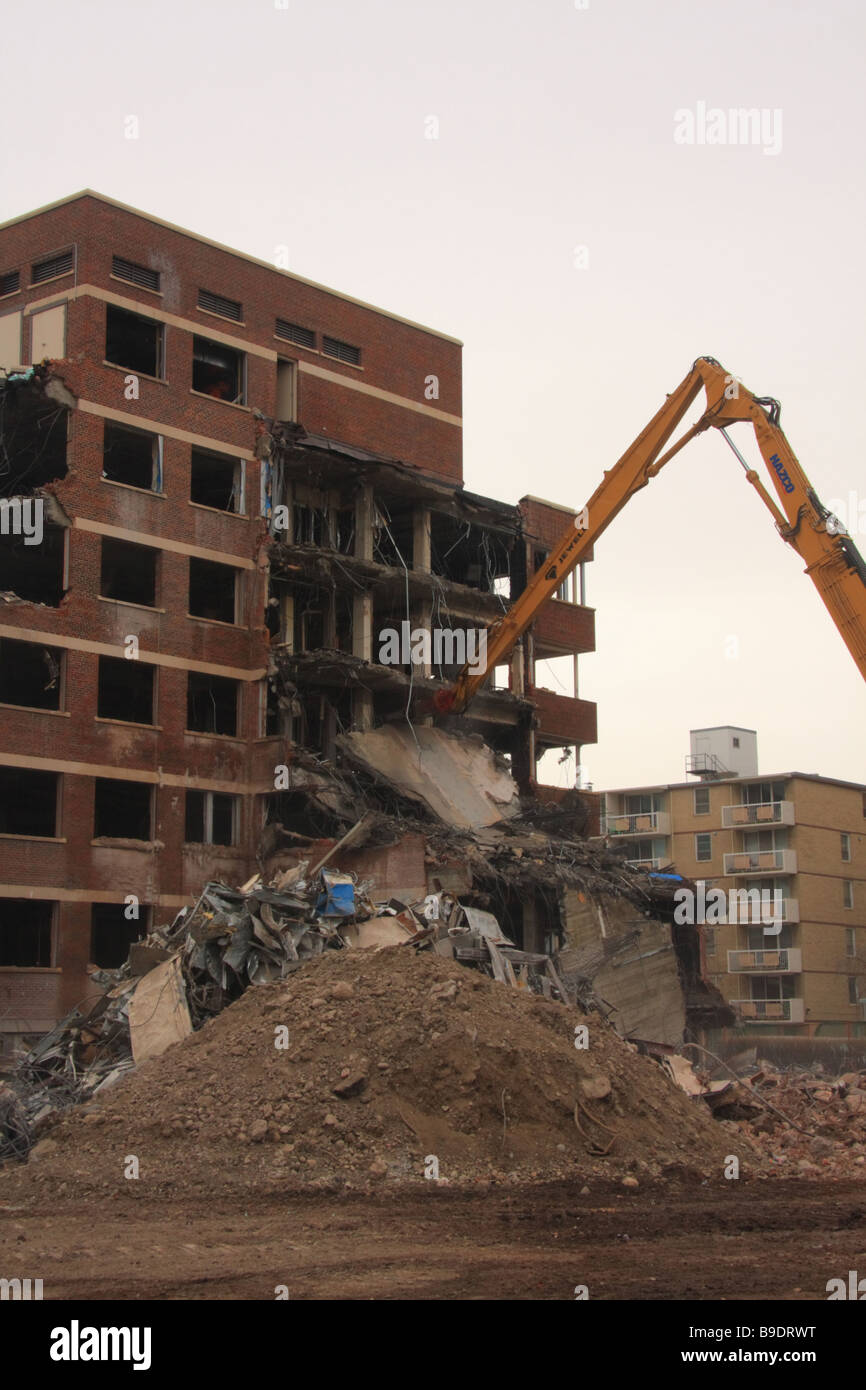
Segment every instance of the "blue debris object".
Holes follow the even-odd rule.
[[[323,917],[338,917],[353,916],[355,912],[354,881],[350,875],[322,869],[322,880],[324,891],[319,895],[316,905],[316,915]]]

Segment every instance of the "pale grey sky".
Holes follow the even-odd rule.
[[[3,23],[6,55],[35,53],[37,60],[6,63],[0,220],[87,186],[267,260],[285,243],[295,271],[464,339],[465,478],[470,488],[512,501],[528,491],[579,507],[700,354],[714,355],[756,392],[781,399],[783,428],[823,501],[854,497],[866,551],[866,475],[862,389],[864,370],[864,38],[866,11],[860,0],[731,0],[714,7],[683,0],[592,0],[582,9],[571,0],[373,0],[187,0],[130,7],[94,0],[78,7],[45,0],[38,12],[8,9]],[[694,442],[612,525],[588,570],[588,599],[597,609],[597,654],[581,659],[581,694],[599,703],[599,744],[583,753],[596,787],[681,779],[690,727],[730,723],[757,728],[762,771],[804,770],[866,782],[865,686],[796,555],[784,545],[721,438]],[[676,144],[676,111],[697,111],[704,108],[765,108],[774,137],[757,144]],[[139,118],[139,139],[124,138],[128,115]]]

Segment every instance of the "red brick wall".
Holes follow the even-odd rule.
[[[554,599],[546,602],[533,625],[533,631],[537,649],[558,648],[561,654],[590,652],[595,650],[595,614],[593,609]]]
[[[461,345],[271,269],[89,196],[0,229],[0,272],[19,268],[23,292],[0,302],[0,315],[49,296],[60,298],[72,284],[93,284],[142,305],[142,312],[155,309],[195,321],[204,336],[216,331],[264,347],[287,359],[310,363],[347,381],[386,391],[459,417],[462,410]],[[298,420],[309,430],[417,465],[458,482],[462,477],[462,435],[460,427],[300,372]],[[249,445],[250,423],[224,405],[189,397],[192,338],[185,330],[168,326],[166,378],[170,386],[143,382],[140,412],[187,428]],[[325,333],[362,349],[361,369],[274,338],[276,316],[317,331],[319,345]],[[104,303],[89,298],[75,303],[74,351],[100,364],[104,355]],[[29,289],[30,264],[75,242],[78,249],[77,274]],[[275,407],[276,372],[274,364],[249,355],[248,402],[269,416]],[[112,254],[160,270],[162,294],[158,295],[110,277]],[[196,307],[199,287],[242,302],[245,322],[240,325],[206,313]],[[425,378],[438,376],[439,399],[425,399]],[[116,373],[114,396],[122,393],[122,373]],[[164,414],[164,397],[171,395],[172,414]]]
[[[530,497],[523,497],[518,505],[523,518],[526,535],[534,547],[549,549],[553,546],[576,516],[578,512],[548,504]],[[593,558],[591,549],[585,557],[587,562]]]
[[[547,734],[555,742],[580,745],[597,742],[597,708],[595,703],[560,695],[543,689],[537,689],[531,693],[536,706],[541,734]]]

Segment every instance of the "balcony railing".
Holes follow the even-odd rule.
[[[670,814],[663,812],[651,812],[634,814],[608,815],[605,820],[604,833],[610,836],[648,834],[656,834],[666,836],[670,835]]]
[[[797,870],[797,858],[796,851],[788,849],[773,849],[775,850],[739,851],[724,854],[724,875],[757,874],[795,874]]]
[[[707,752],[688,754],[685,761],[685,769],[687,774],[695,775],[705,780],[714,780],[731,776],[731,771],[721,761],[716,754]]]
[[[781,974],[790,973],[800,973],[802,969],[802,953],[800,948],[782,948],[777,950],[733,950],[727,952],[727,963],[728,974],[747,973],[752,971]]]
[[[791,825],[795,824],[794,803],[790,801],[774,801],[763,803],[727,805],[722,808],[723,827],[730,828],[758,825]]]
[[[730,1000],[741,1021],[747,1023],[774,1023],[778,1022],[801,1023],[805,1020],[804,1000],[798,997],[782,1000]]]
[[[774,894],[754,888],[740,887],[728,891],[728,921],[748,925],[768,925],[772,923],[798,923],[800,919],[798,898],[781,898],[777,901]]]

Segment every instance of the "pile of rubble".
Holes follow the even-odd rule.
[[[105,991],[87,1012],[76,1008],[20,1061],[0,1116],[0,1159],[23,1158],[52,1112],[80,1103],[114,1084],[125,1072],[183,1039],[239,998],[247,987],[280,981],[323,952],[405,945],[455,959],[500,981],[566,1002],[569,996],[548,955],[518,950],[489,912],[464,904],[448,893],[433,893],[415,903],[375,899],[372,884],[325,866],[339,845],[313,867],[304,859],[264,884],[258,875],[237,890],[220,883],[207,883],[192,911],[183,909],[172,923],[131,946],[127,962],[117,971],[99,970],[91,976]],[[339,842],[343,848],[359,838],[357,827]]]
[[[50,1119],[25,1168],[7,1165],[1,1179],[4,1199],[19,1191],[108,1195],[121,1191],[146,1202],[151,1195],[201,1195],[212,1201],[229,1192],[287,1193],[315,1187],[363,1190],[377,1182],[463,1184],[606,1179],[634,1187],[661,1176],[721,1178],[726,1154],[738,1151],[746,1173],[760,1173],[765,1161],[745,1136],[732,1148],[731,1134],[600,1018],[525,989],[509,988],[432,950],[394,945],[375,950],[325,949],[283,980],[252,989],[169,1051],[144,1061],[121,1083]],[[124,1181],[129,1155],[135,1156],[141,1182]],[[576,1029],[587,1028],[586,1047],[576,1046]]]
[[[714,1084],[718,1089],[712,1107],[719,1118],[735,1120],[743,1131],[764,1150],[769,1159],[785,1173],[805,1176],[866,1177],[866,1070],[847,1072],[835,1078],[825,1075],[820,1064],[811,1069],[793,1068],[781,1072],[765,1062],[755,1067],[738,1068],[739,1078],[726,1086],[718,1080]]]
[[[289,825],[269,825],[260,846],[259,872],[240,887],[208,882],[195,905],[132,946],[122,968],[90,973],[103,992],[91,1007],[76,1009],[37,1043],[12,1074],[0,1125],[0,1161],[23,1157],[65,1109],[101,1099],[117,1082],[269,987],[303,976],[323,962],[372,956],[381,965],[392,946],[400,957],[425,958],[510,986],[508,996],[535,996],[605,1017],[614,1014],[620,1030],[660,1039],[662,1032],[641,1032],[640,998],[671,1001],[650,1023],[681,1037],[685,1020],[721,1006],[699,977],[696,941],[680,942],[670,928],[674,883],[627,866],[603,847],[580,839],[587,808],[577,792],[556,807],[520,798],[506,765],[477,737],[390,725],[348,739],[346,753],[358,770],[339,773],[300,753],[291,763],[286,793],[293,807]],[[573,916],[582,920],[580,949],[570,949],[564,895],[574,895]],[[604,999],[594,988],[593,976],[607,967]],[[614,929],[611,914],[624,903],[626,921]],[[543,911],[541,926],[524,905]],[[620,987],[621,1002],[610,1003],[610,992]],[[642,952],[644,933],[656,933]]]

